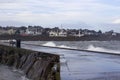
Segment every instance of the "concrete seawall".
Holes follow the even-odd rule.
[[[45,53],[42,52],[32,51],[24,49],[17,48],[13,47],[0,45],[0,64],[9,65],[7,66],[18,68],[16,69],[21,69],[26,75],[29,78],[33,80],[60,80],[60,71],[59,56],[57,55]]]

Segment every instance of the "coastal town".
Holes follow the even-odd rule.
[[[24,26],[18,27],[10,26],[4,27],[0,26],[0,35],[14,35],[29,36],[40,36],[55,37],[79,37],[93,35],[97,36],[97,35],[99,36],[100,35],[115,36],[120,35],[120,33],[115,32],[112,30],[106,32],[102,32],[100,29],[99,31],[84,29],[65,29],[61,28],[61,29],[58,27],[50,28],[46,28],[39,26],[27,26],[29,27]]]

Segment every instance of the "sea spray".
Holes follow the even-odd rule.
[[[72,48],[65,45],[61,45],[56,47],[65,48]]]
[[[53,42],[48,42],[44,44],[43,45],[43,46],[47,46],[56,47],[56,44]]]
[[[116,53],[120,53],[120,51],[107,49],[102,47],[96,47],[93,45],[89,45],[87,49],[85,50],[96,51],[103,52]]]
[[[53,42],[48,42],[42,45],[44,46],[48,46],[53,47],[66,48],[71,48],[71,47],[64,45],[57,45]]]
[[[56,47],[64,48],[75,49],[86,50],[95,51],[104,52],[115,53],[120,54],[120,41],[73,41],[75,42],[69,41],[46,41],[48,42],[44,41],[39,41],[33,42],[35,41],[27,42],[29,41],[25,42],[26,43],[32,44],[31,43],[33,44],[45,46]]]

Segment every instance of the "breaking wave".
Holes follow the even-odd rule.
[[[61,45],[56,47],[65,48],[72,48],[65,45]]]
[[[48,42],[44,44],[43,45],[43,46],[47,46],[56,47],[56,44],[53,42]]]
[[[48,42],[42,45],[44,46],[48,46],[53,47],[66,48],[71,48],[71,47],[64,45],[57,45],[53,42]]]
[[[103,47],[93,46],[95,45],[90,45],[85,49],[83,50],[95,51],[102,52],[115,53],[119,53],[120,55],[120,51],[117,50],[107,49]],[[63,44],[62,45],[58,45],[51,41],[52,42],[48,42],[44,44],[43,45],[43,46],[47,46],[54,47],[63,48],[74,49],[78,49],[82,50],[83,49],[79,47],[79,49],[76,45],[76,47],[70,47]]]
[[[119,53],[120,55],[120,51],[119,51],[108,49],[101,47],[96,47],[93,45],[89,45],[87,49],[87,50],[94,51],[104,52],[115,53]]]

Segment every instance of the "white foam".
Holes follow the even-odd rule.
[[[61,45],[56,47],[65,48],[72,48],[65,45]]]
[[[42,45],[44,46],[48,46],[52,47],[65,48],[71,48],[71,47],[64,45],[58,45],[58,46],[53,42],[48,42]]]
[[[47,46],[56,47],[56,44],[53,42],[48,42],[44,44],[43,45],[43,46]]]
[[[89,45],[87,49],[87,50],[94,51],[104,52],[115,53],[119,53],[120,55],[120,51],[112,50],[101,47],[96,47],[93,45]]]
[[[60,59],[60,63],[66,63],[68,61],[65,59]]]

